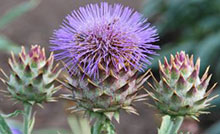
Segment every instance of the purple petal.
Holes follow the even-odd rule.
[[[161,48],[153,43],[159,40],[157,30],[148,23],[146,18],[143,17],[143,15],[133,10],[134,9],[117,4],[112,5],[105,2],[101,2],[100,4],[90,4],[73,11],[68,15],[59,29],[55,31],[50,41],[52,45],[50,50],[55,51],[55,58],[58,60],[62,60],[66,61],[67,66],[72,69],[72,72],[77,71],[77,64],[81,65],[84,70],[88,75],[98,78],[99,72],[98,64],[102,64],[107,71],[111,66],[115,67],[111,70],[119,71],[119,69],[123,68],[126,70],[129,68],[134,68],[140,71],[147,67],[147,64],[151,64],[150,61],[152,60],[151,55],[156,55],[155,51]]]

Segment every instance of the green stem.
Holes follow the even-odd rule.
[[[171,118],[171,121],[172,119],[174,124],[173,127],[171,128],[171,132],[176,132],[176,134],[179,130],[183,122],[184,118],[185,117],[180,116],[182,117],[179,117]]]
[[[32,105],[28,104],[24,104],[24,108],[23,123],[23,128],[24,134],[31,134],[30,125],[31,125],[32,115]]]
[[[102,114],[96,116],[96,120],[91,129],[91,134],[115,134],[115,128],[113,124],[110,119],[109,119],[104,115],[100,115]]]
[[[167,115],[163,116],[163,117],[160,129],[158,130],[158,134],[177,134],[179,130],[184,119],[184,117],[180,116],[175,117],[171,117]]]

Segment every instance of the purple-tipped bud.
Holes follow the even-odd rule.
[[[29,57],[35,62],[40,62],[45,60],[46,59],[45,52],[44,48],[41,49],[40,46],[36,45],[34,46],[32,46],[31,50],[29,52]]]
[[[200,114],[204,112],[203,110],[208,108],[210,102],[214,97],[210,99],[207,99],[207,96],[211,93],[214,88],[216,84],[209,90],[207,91],[208,86],[211,78],[208,74],[209,66],[207,69],[201,79],[199,76],[200,66],[200,59],[198,58],[195,65],[193,59],[192,55],[189,59],[189,55],[182,51],[174,56],[171,54],[170,63],[169,65],[165,57],[164,64],[159,63],[160,80],[159,82],[153,77],[154,80],[157,86],[151,86],[155,92],[150,94],[155,101],[157,107],[163,114],[167,114],[173,116],[190,116],[194,118]],[[171,70],[164,73],[167,68],[171,68]]]
[[[46,60],[45,53],[44,49],[41,49],[41,47],[37,45],[33,46],[32,46],[28,54],[27,55],[23,46],[20,54],[19,52],[18,62],[17,62],[15,57],[13,53],[12,52],[12,57],[9,61],[9,65],[12,71],[10,75],[7,79],[5,83],[6,84],[11,97],[16,100],[20,101],[24,103],[28,103],[32,104],[36,103],[40,103],[53,100],[52,96],[57,89],[58,91],[58,87],[54,87],[55,78],[56,79],[60,72],[59,70],[55,73],[53,68],[51,64],[53,63],[53,58],[51,57],[50,59]],[[45,69],[47,65],[47,71],[43,71],[44,67]],[[47,85],[50,84],[49,86]]]

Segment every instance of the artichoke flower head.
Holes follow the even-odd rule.
[[[161,113],[166,114],[173,116],[189,116],[195,119],[202,113],[209,113],[206,111],[210,106],[210,101],[218,96],[216,96],[209,98],[208,97],[216,85],[215,83],[208,91],[208,86],[212,75],[208,75],[209,66],[206,70],[201,79],[199,75],[200,67],[200,61],[199,57],[194,65],[193,55],[190,57],[182,51],[176,54],[175,56],[171,55],[170,60],[170,64],[165,56],[163,65],[159,60],[159,67],[160,79],[158,82],[153,75],[154,80],[154,84],[147,83],[152,88],[154,92],[147,91],[154,100],[157,108]]]
[[[6,79],[1,78],[1,79],[7,86],[8,91],[7,94],[15,100],[25,103],[33,104],[37,103],[39,104],[43,102],[52,101],[55,99],[51,96],[59,89],[59,87],[55,87],[54,83],[60,72],[60,69],[58,72],[57,66],[53,67],[53,63],[54,59],[52,52],[48,59],[46,59],[45,52],[44,48],[40,49],[42,48],[38,45],[36,45],[31,47],[30,51],[27,54],[24,47],[22,47],[22,51],[19,53],[18,60],[16,60],[16,59],[13,53],[12,53],[8,63],[11,70],[11,72],[10,76],[7,76],[1,69],[1,72],[5,75]]]
[[[147,95],[138,95],[138,92],[144,82],[148,77],[147,72],[138,78],[137,72],[145,69],[152,59],[151,56],[156,54],[155,50],[159,49],[159,46],[152,44],[158,40],[158,36],[155,28],[151,26],[141,14],[128,7],[125,7],[119,4],[110,5],[110,4],[103,2],[99,4],[90,4],[84,7],[82,7],[68,15],[59,29],[55,31],[51,40],[52,47],[51,48],[55,53],[55,58],[58,60],[62,60],[69,73],[63,85],[72,91],[70,98],[77,102],[75,109],[96,112],[108,113],[111,117],[121,109],[124,109],[129,112],[136,113],[136,111],[133,107],[131,103],[137,100],[141,100]]]

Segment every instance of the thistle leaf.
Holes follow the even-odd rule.
[[[23,113],[23,111],[19,110],[17,110],[12,113],[6,115],[2,114],[1,113],[2,117],[7,118],[17,117],[18,115]]]
[[[12,134],[12,133],[8,125],[5,120],[0,113],[0,133],[3,134]]]

